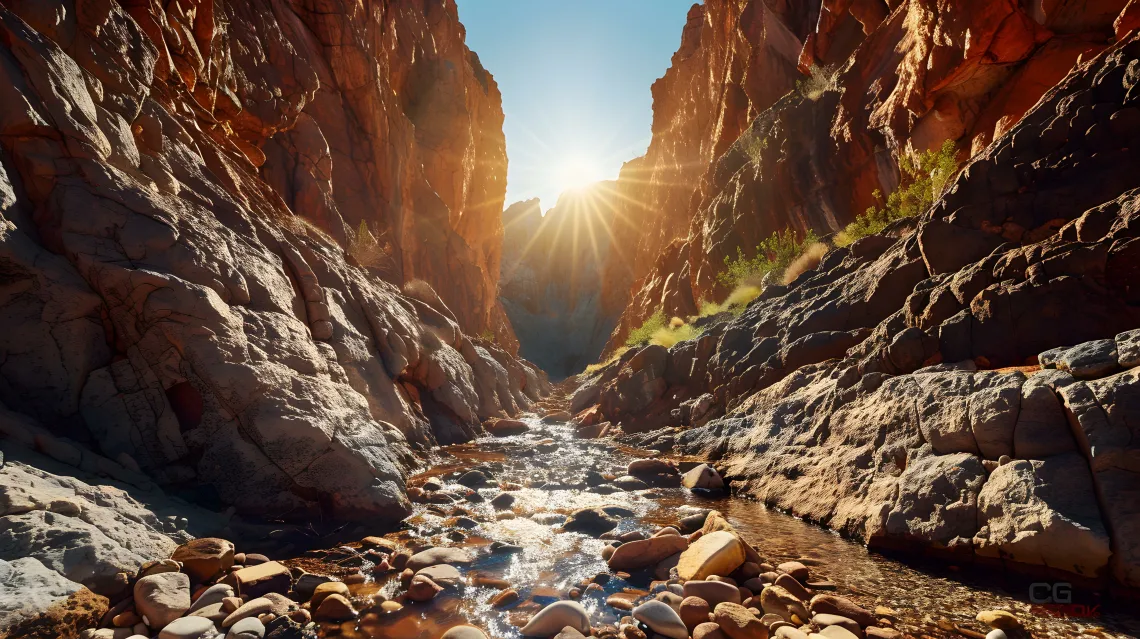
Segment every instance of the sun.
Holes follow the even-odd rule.
[[[553,177],[559,189],[563,191],[574,190],[579,190],[603,179],[598,162],[582,154],[570,154],[563,157],[556,166]]]

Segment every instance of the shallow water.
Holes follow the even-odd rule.
[[[356,621],[322,627],[323,636],[416,639],[437,639],[448,627],[466,623],[481,627],[492,638],[519,638],[518,626],[547,603],[566,598],[567,591],[607,568],[599,553],[607,542],[579,534],[556,532],[566,513],[583,507],[617,505],[636,513],[623,519],[618,531],[641,529],[649,531],[704,509],[718,509],[771,564],[799,558],[816,559],[812,579],[826,578],[838,584],[837,592],[868,608],[884,605],[898,613],[896,627],[916,637],[962,637],[953,624],[984,634],[987,629],[973,619],[979,611],[1000,608],[1014,612],[1036,637],[1140,637],[1140,617],[1133,604],[1112,602],[1073,586],[1074,603],[1089,608],[1096,606],[1094,619],[1074,618],[1028,603],[1030,579],[997,571],[889,558],[816,526],[750,501],[734,498],[704,498],[678,488],[601,495],[557,486],[579,482],[589,468],[622,476],[629,461],[641,455],[605,441],[574,439],[570,427],[534,424],[531,433],[510,438],[489,438],[436,451],[427,470],[409,481],[414,486],[430,476],[443,477],[452,489],[453,473],[474,467],[489,468],[499,481],[524,485],[513,493],[515,519],[498,520],[488,501],[501,491],[497,487],[480,489],[487,503],[456,503],[480,523],[460,542],[446,536],[455,530],[430,506],[419,503],[405,530],[387,536],[411,546],[464,546],[477,558],[473,564],[461,570],[469,583],[479,576],[505,579],[522,595],[518,604],[495,610],[488,602],[498,589],[471,585],[442,593],[428,604],[407,603],[402,610],[389,614],[376,607],[360,606],[362,614]],[[601,592],[585,592],[579,600],[591,613],[594,625],[614,623],[625,613],[606,606],[605,597],[617,592],[642,593],[649,591],[652,574],[636,574],[627,579],[612,578]],[[358,605],[377,592],[394,599],[402,591],[396,572],[352,587]],[[514,554],[490,553],[491,541],[509,542],[523,548]],[[552,438],[556,451],[540,452],[539,441]],[[1088,612],[1072,606],[1064,612]]]

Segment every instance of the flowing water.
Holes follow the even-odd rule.
[[[368,581],[351,586],[362,615],[351,623],[322,625],[323,636],[417,639],[436,639],[449,627],[466,623],[482,627],[491,638],[515,638],[528,617],[607,568],[599,553],[607,542],[581,534],[557,532],[567,512],[590,506],[621,506],[634,514],[623,518],[617,532],[639,529],[650,531],[705,509],[718,509],[769,563],[807,558],[814,577],[832,580],[841,594],[870,609],[883,605],[897,612],[896,627],[916,637],[983,636],[987,630],[973,618],[980,611],[1000,608],[1014,612],[1036,637],[1140,637],[1140,617],[1129,604],[1114,603],[1074,586],[1074,605],[1066,608],[1032,606],[1028,597],[1031,580],[998,571],[894,560],[821,528],[744,499],[700,497],[678,487],[602,495],[567,486],[580,483],[589,469],[621,475],[629,461],[649,454],[626,449],[606,440],[575,440],[569,426],[532,423],[532,430],[521,436],[485,439],[436,451],[427,470],[409,481],[414,486],[431,476],[443,478],[449,489],[460,471],[476,467],[490,470],[500,483],[518,483],[511,515],[498,515],[488,502],[501,491],[498,487],[479,489],[486,502],[436,506],[418,504],[405,529],[387,536],[413,549],[431,546],[463,546],[477,558],[471,565],[461,568],[468,585],[443,592],[428,604],[407,603],[401,611],[385,612],[369,602],[373,595],[399,600],[402,590],[397,572],[373,577],[364,565]],[[615,593],[648,594],[653,575],[639,574],[611,579],[601,591],[584,592],[579,600],[590,612],[595,626],[614,622],[627,613],[606,606],[605,597]],[[522,595],[518,604],[495,610],[489,602],[499,588],[476,585],[484,578],[504,579]],[[467,531],[453,524],[457,506],[479,524]],[[516,553],[495,553],[490,547],[495,540],[521,547]],[[980,633],[959,633],[954,625]]]

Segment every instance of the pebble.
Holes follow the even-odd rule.
[[[217,603],[221,603],[223,599],[234,596],[234,592],[231,586],[224,584],[215,584],[202,592],[189,608],[188,613],[192,613],[207,606]]]
[[[435,583],[445,588],[454,587],[458,586],[461,581],[461,576],[458,570],[453,566],[446,564],[438,564],[423,569],[417,572],[416,575],[426,577]]]
[[[689,633],[687,625],[673,608],[661,601],[651,600],[640,605],[633,609],[632,613],[633,617],[647,626],[655,633],[671,639],[688,639]]]
[[[760,602],[763,612],[778,615],[786,621],[793,622],[792,615],[796,616],[801,620],[806,621],[810,617],[801,601],[786,590],[778,586],[773,585],[765,588],[761,593]]]
[[[322,602],[313,614],[313,618],[319,621],[339,622],[354,618],[356,613],[348,599],[341,595],[337,594],[329,594]]]
[[[862,627],[876,625],[877,619],[873,613],[859,606],[853,602],[843,597],[827,594],[821,594],[812,598],[809,606],[813,614],[831,614],[849,618],[855,621]]]
[[[684,624],[690,629],[694,629],[699,625],[707,622],[712,608],[706,601],[698,597],[691,596],[683,599],[680,606],[679,614]]]
[[[572,601],[558,601],[547,606],[537,613],[520,631],[523,636],[530,637],[550,637],[568,626],[584,634],[589,634],[591,630],[588,611],[580,604]]]
[[[1003,630],[999,629],[993,629],[986,635],[986,639],[1009,639],[1007,634]]]
[[[726,582],[714,581],[690,580],[683,585],[684,596],[689,597],[695,597],[705,600],[712,608],[721,602],[741,603],[741,594],[739,589],[735,586]]]
[[[440,639],[487,639],[487,636],[478,628],[466,625],[452,627],[442,635]]]
[[[720,627],[717,623],[707,622],[698,625],[693,629],[692,636],[693,639],[726,639],[726,635],[721,631]]]
[[[855,634],[861,633],[861,629],[858,623],[849,618],[837,615],[829,614],[816,614],[812,619],[813,623],[821,627],[838,626],[845,628]]]
[[[432,565],[443,564],[470,564],[474,559],[464,549],[449,547],[438,547],[421,551],[410,557],[407,561],[405,567],[415,572]]]
[[[316,586],[310,599],[310,605],[314,608],[318,607],[324,598],[332,594],[339,594],[343,596],[348,597],[350,593],[349,589],[345,583],[333,581],[329,581]]]
[[[992,628],[1006,630],[1020,628],[1022,624],[1015,615],[1003,610],[991,610],[979,612],[976,618],[978,621],[984,623]]]
[[[192,616],[176,619],[165,625],[158,635],[158,639],[197,639],[205,633],[214,629],[214,624],[208,619],[201,617]]]
[[[722,632],[730,639],[767,639],[768,629],[750,610],[738,604],[726,602],[718,605],[714,608],[713,615]]]
[[[274,610],[274,601],[264,597],[259,597],[243,604],[227,616],[222,625],[223,628],[228,628],[242,619],[250,617],[254,617]]]
[[[809,569],[803,564],[797,561],[783,562],[777,566],[777,571],[788,574],[801,583],[807,580],[809,576]]]
[[[232,626],[226,636],[226,639],[260,639],[265,636],[266,629],[265,625],[259,619],[251,618],[247,618],[239,621]]]
[[[817,634],[828,639],[860,639],[859,635],[855,634],[841,626],[829,626],[823,629]]]
[[[492,607],[499,608],[506,607],[520,600],[520,596],[517,590],[511,589],[507,589],[496,594],[491,598],[489,602]]]

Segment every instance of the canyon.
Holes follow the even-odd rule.
[[[842,557],[858,547],[1059,582],[1129,600],[1140,587],[1140,172],[1140,5],[1133,1],[707,0],[691,8],[667,73],[653,85],[652,137],[644,156],[626,162],[616,179],[566,193],[546,212],[537,199],[506,205],[507,150],[500,87],[467,44],[455,0],[0,0],[0,456],[0,637],[175,637],[143,613],[165,581],[188,605],[209,590],[262,606],[263,636],[441,636],[465,610],[494,636],[511,636],[570,599],[599,597],[584,628],[600,637],[645,637],[659,618],[638,616],[683,586],[678,561],[706,535],[739,549],[741,560],[687,579],[751,583],[739,637],[727,618],[705,611],[733,639],[824,632],[833,588],[853,598],[856,637],[973,636],[922,617],[943,598],[962,609],[974,595],[1012,609],[1025,597],[995,598],[985,577],[954,597],[919,570]],[[735,291],[724,269],[777,232],[819,238],[819,256],[783,279],[766,277],[749,303],[699,316]],[[922,210],[848,243],[844,229],[916,180],[909,162],[946,148],[955,168]],[[490,612],[480,570],[498,570],[503,546],[530,565],[517,610]],[[750,545],[737,529],[815,540],[844,582],[806,581],[805,548],[775,537]],[[687,337],[665,345],[639,332],[655,314],[692,328]],[[762,598],[791,577],[798,613],[773,620]],[[889,600],[868,595],[862,573],[896,574]],[[1035,636],[1068,636],[1091,628],[1074,619],[1032,627]],[[654,557],[625,572],[621,534]],[[900,613],[870,614],[905,598],[908,589],[928,593]],[[1113,613],[1106,636],[1132,636],[1131,618]],[[1027,636],[996,614],[990,638]],[[442,555],[403,576],[395,567],[428,552]],[[312,620],[327,598],[345,614]],[[417,608],[456,583],[472,589]],[[669,508],[702,515],[691,530]],[[855,543],[818,541],[824,527]],[[421,609],[448,623],[420,625]],[[199,575],[200,554],[220,564]]]

